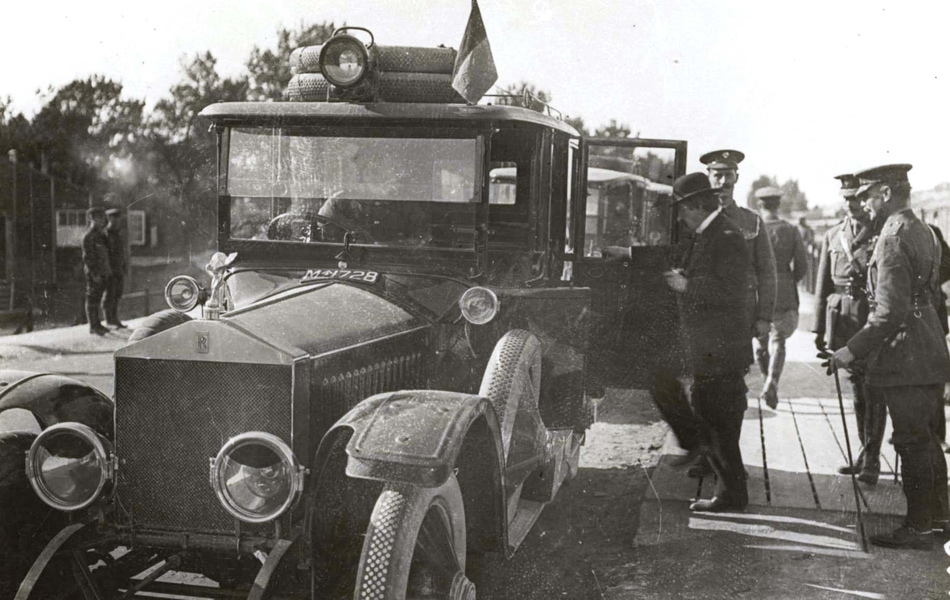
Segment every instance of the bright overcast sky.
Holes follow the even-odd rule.
[[[798,180],[812,203],[837,202],[835,174],[890,162],[913,162],[912,185],[920,191],[950,180],[950,53],[946,43],[950,2],[858,1],[672,0],[480,0],[480,4],[502,85],[525,79],[552,93],[553,105],[569,115],[582,117],[591,129],[614,118],[646,137],[685,139],[689,142],[689,170],[700,169],[697,157],[707,150],[725,147],[744,150],[739,192],[761,173]],[[4,11],[4,31],[0,38],[0,95],[13,97],[14,108],[31,115],[41,104],[34,92],[98,72],[122,82],[128,95],[154,104],[180,77],[179,57],[211,49],[224,75],[239,74],[252,46],[275,47],[278,27],[325,21],[369,27],[382,45],[459,45],[470,7],[469,0],[273,0],[167,0],[155,2],[18,1]]]

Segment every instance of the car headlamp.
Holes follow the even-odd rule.
[[[180,312],[187,312],[193,309],[199,302],[202,295],[202,291],[200,286],[194,278],[185,275],[172,278],[165,287],[165,299],[170,308]]]
[[[325,78],[333,85],[344,88],[352,87],[360,83],[368,70],[369,56],[365,45],[358,39],[350,35],[342,34],[333,37],[324,44],[321,51],[319,62],[321,71]]]
[[[101,495],[105,487],[114,481],[114,466],[110,443],[88,426],[78,423],[60,423],[47,428],[34,441],[27,455],[26,470],[29,481],[40,499],[51,507],[65,511],[75,511],[89,506]]]
[[[286,511],[298,497],[303,488],[304,469],[297,462],[290,448],[279,437],[263,432],[248,432],[230,439],[211,462],[211,484],[219,500],[227,511],[240,520],[251,523],[260,523],[275,519]]]
[[[496,316],[499,306],[499,302],[495,293],[489,289],[482,287],[473,287],[464,292],[459,301],[459,307],[464,318],[469,322],[476,325],[484,324],[489,322]]]

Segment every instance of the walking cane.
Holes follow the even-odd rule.
[[[863,520],[860,497],[860,493],[857,482],[852,454],[841,389],[838,370],[832,358],[831,363],[837,394],[847,450],[847,456],[855,500],[858,524],[860,533],[862,550],[867,554],[868,550],[867,539]]]

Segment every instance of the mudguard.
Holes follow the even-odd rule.
[[[504,453],[498,419],[488,400],[480,396],[442,391],[414,390],[380,394],[364,400],[340,420],[337,425],[351,428],[353,432],[346,449],[348,456],[346,472],[351,477],[408,483],[426,487],[438,487],[446,481],[454,466],[468,431],[477,420],[484,419],[499,465],[504,465]]]
[[[32,413],[43,429],[60,422],[79,422],[87,425],[109,439],[113,439],[113,401],[104,394],[92,387],[73,379],[55,374],[8,370],[0,370],[0,413],[10,409],[24,409]]]

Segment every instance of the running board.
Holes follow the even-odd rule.
[[[517,511],[508,528],[508,539],[509,553],[514,553],[527,535],[540,515],[545,505],[543,502],[528,500],[522,498],[519,503]]]

